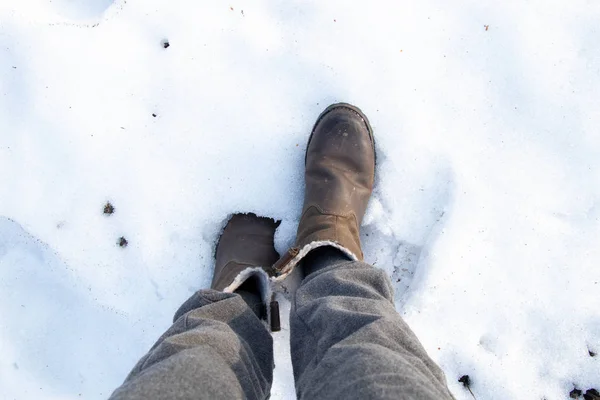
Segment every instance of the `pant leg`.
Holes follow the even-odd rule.
[[[447,387],[444,374],[429,357],[414,334],[396,311],[393,302],[393,290],[388,277],[384,272],[365,263],[350,261],[336,264],[316,271],[306,277],[297,291],[290,315],[292,359],[298,399],[409,399],[436,400],[453,398]]]
[[[271,387],[274,364],[272,338],[266,327],[256,316],[239,295],[211,290],[201,290],[188,299],[175,314],[174,323],[132,370],[121,387],[112,394],[111,399],[268,399]]]

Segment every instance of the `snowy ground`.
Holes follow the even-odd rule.
[[[397,307],[442,369],[457,400],[473,398],[457,379],[469,374],[476,399],[564,399],[572,389],[600,388],[600,342],[600,4],[588,0],[514,2],[422,0],[364,2],[359,6],[347,1],[37,0],[0,0],[0,399],[99,399],[108,397],[140,356],[169,325],[174,311],[192,292],[210,283],[213,247],[219,230],[231,212],[249,211],[283,220],[276,241],[280,252],[292,241],[301,206],[303,154],[309,130],[320,111],[334,101],[349,101],[364,109],[374,126],[378,152],[378,180],[362,233],[367,260],[388,272],[396,287]],[[273,399],[294,398],[288,343],[289,330],[276,334],[277,366]],[[102,213],[108,200],[116,207],[111,217]],[[128,247],[118,247],[119,237],[126,237]]]

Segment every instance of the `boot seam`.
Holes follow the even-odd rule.
[[[310,208],[315,208],[320,214],[325,215],[338,217],[342,217],[346,218],[352,216],[356,217],[355,212],[351,211],[350,211],[346,213],[340,213],[330,212],[325,210],[318,205],[316,204],[310,204],[304,211],[302,214],[301,218],[301,222],[302,220]]]
[[[348,218],[352,217],[352,221],[354,224],[358,234],[358,242],[359,248],[361,247],[360,240],[360,225],[358,224],[358,220],[354,212],[350,212],[346,215],[341,215],[333,213],[326,213],[320,209],[317,205],[311,205],[303,214],[303,219],[306,213],[311,207],[315,207],[322,215],[327,216],[332,216],[335,218],[334,227],[334,235],[335,239],[333,241],[338,243],[340,242],[339,237],[338,226],[339,222],[339,218]],[[302,224],[302,219],[301,220],[300,225]],[[361,251],[362,254],[362,248]]]

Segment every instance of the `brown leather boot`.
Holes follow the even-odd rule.
[[[330,105],[319,117],[314,127],[308,143],[305,162],[305,178],[306,186],[303,210],[297,233],[296,243],[273,267],[280,279],[288,274],[310,251],[323,246],[331,246],[340,250],[353,260],[362,260],[363,256],[359,235],[360,226],[374,185],[375,165],[375,149],[372,129],[366,116],[356,107],[343,103]]]
[[[256,279],[257,286],[264,305],[268,307],[271,295],[270,282],[269,278],[274,272],[271,266],[276,262],[279,256],[274,247],[274,234],[279,223],[270,218],[259,217],[254,214],[235,214],[231,218],[224,229],[217,245],[215,267],[211,288],[220,291],[232,293],[250,278]]]

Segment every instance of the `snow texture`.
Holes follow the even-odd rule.
[[[600,385],[600,344],[600,3],[585,0],[512,2],[423,0],[351,2],[327,1],[55,0],[0,1],[0,384],[0,399],[105,399],[168,326],[175,310],[191,293],[210,284],[215,241],[222,224],[233,212],[252,212],[282,220],[275,239],[280,252],[292,243],[302,203],[304,149],[313,121],[328,104],[344,100],[360,107],[373,123],[378,153],[376,189],[364,222],[362,237],[367,261],[388,272],[396,287],[396,307],[446,374],[450,388],[458,400],[473,398],[457,379],[468,374],[476,399],[564,399],[574,387],[584,390]],[[295,398],[289,353],[289,303],[281,294],[283,331],[275,334],[276,365],[273,399]],[[112,214],[102,213],[108,201],[115,208]]]

